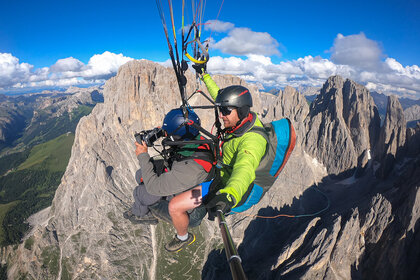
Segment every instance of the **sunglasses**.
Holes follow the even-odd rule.
[[[232,114],[230,113],[236,108],[232,107],[219,107],[219,109],[222,115],[225,116]]]

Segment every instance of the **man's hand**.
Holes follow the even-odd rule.
[[[203,63],[205,64],[193,64],[192,66],[198,74],[202,75],[206,74],[206,64],[208,63]]]
[[[140,144],[136,141],[135,143],[136,147],[136,148],[135,152],[137,157],[139,154],[146,153],[148,152],[148,148],[145,142],[143,141],[142,140],[142,144]]]
[[[211,198],[206,202],[205,207],[207,208],[209,215],[208,219],[209,218],[210,220],[214,220],[215,214],[217,210],[221,210],[224,214],[229,213],[232,207],[235,204],[234,199],[229,195],[230,194],[217,192],[215,196]]]

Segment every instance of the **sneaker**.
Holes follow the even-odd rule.
[[[153,214],[149,212],[144,216],[140,217],[133,214],[131,210],[130,210],[123,212],[123,217],[126,219],[130,220],[131,223],[136,224],[157,225],[156,224],[158,223],[158,219],[152,215]]]
[[[196,239],[194,234],[190,233],[188,233],[188,238],[184,241],[180,241],[182,240],[178,239],[177,235],[175,235],[174,239],[167,244],[165,245],[165,249],[170,252],[178,252],[180,251],[189,245],[193,243]]]

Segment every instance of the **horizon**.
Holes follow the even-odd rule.
[[[0,92],[0,95],[3,94],[10,97],[14,97],[18,96],[34,94],[45,94],[49,92],[66,92],[70,87],[86,89],[92,88],[102,88],[106,84],[104,83],[100,84],[93,84],[77,85],[73,85],[66,87],[54,87],[38,88],[34,90],[28,88],[25,92],[8,93],[4,93]],[[259,91],[271,94],[276,95],[279,93],[273,93],[269,91],[274,90],[284,90],[284,88],[271,87],[267,87]],[[399,100],[409,100],[420,101],[420,98],[416,99],[401,96],[397,96]],[[375,93],[380,95],[389,96],[385,93],[383,93],[369,90],[370,93]],[[304,94],[305,98],[317,95],[320,93],[314,94]],[[295,88],[299,93],[303,94],[303,92],[299,91],[299,88],[295,87]],[[323,88],[321,87],[316,88],[318,92]],[[392,95],[394,94],[389,94]]]
[[[252,1],[232,2],[234,1],[208,1],[203,20],[204,25],[202,38],[212,37],[208,67],[209,74],[235,74],[250,83],[258,83],[269,89],[276,88],[307,86],[320,87],[331,75],[341,75],[365,86],[370,90],[388,95],[392,94],[413,99],[420,99],[420,55],[418,51],[420,40],[420,21],[417,16],[420,6],[417,1],[354,1],[351,6],[329,0],[318,3],[303,1],[292,3],[261,1],[258,6]],[[111,1],[88,1],[56,2],[48,0],[41,3],[26,0],[19,3],[8,2],[0,12],[0,93],[16,95],[20,92],[32,92],[50,88],[84,87],[93,84],[101,84],[114,75],[122,64],[134,59],[146,59],[169,66],[168,48],[156,4],[152,1],[121,1],[117,6]],[[180,2],[173,2],[176,30],[180,30]],[[169,33],[172,32],[167,2],[164,11]],[[189,23],[193,14],[186,8],[185,21]]]

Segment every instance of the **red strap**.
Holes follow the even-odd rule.
[[[213,164],[211,162],[200,159],[194,159],[195,163],[196,162],[204,168],[204,170],[208,173],[210,172],[213,166]],[[210,148],[208,144],[204,144],[199,146],[198,145],[198,149],[206,150],[210,150]],[[202,136],[200,136],[200,140],[203,140],[206,139]]]
[[[194,159],[195,162],[202,166],[207,173],[209,173],[211,170],[213,165],[209,162],[201,159]]]

